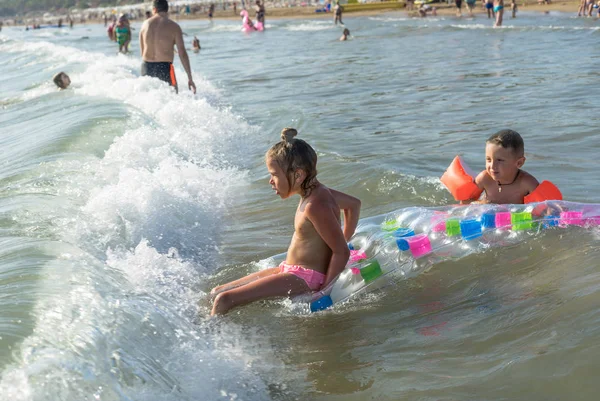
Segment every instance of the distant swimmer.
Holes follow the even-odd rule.
[[[427,13],[431,13],[432,16],[437,16],[437,11],[436,7],[433,7],[428,4],[422,3],[419,9],[418,10],[420,16],[424,18],[425,17],[427,17]]]
[[[145,20],[141,28],[139,38],[142,57],[142,63],[141,72],[143,76],[149,76],[159,78],[175,88],[176,92],[178,91],[177,83],[173,66],[174,52],[174,46],[176,46],[182,64],[188,77],[188,85],[189,89],[196,93],[196,87],[192,77],[189,59],[183,39],[182,31],[179,25],[168,18],[168,4],[167,0],[153,0],[153,15],[150,19]]]
[[[256,0],[255,6],[253,7],[255,11],[255,16],[256,20],[264,25],[265,19],[264,20],[265,14],[265,9],[264,5],[260,3],[260,0]]]
[[[59,89],[60,90],[67,89],[68,87],[71,83],[71,81],[68,75],[64,72],[60,72],[53,76],[53,81]]]
[[[504,9],[504,0],[494,0],[494,6],[493,10],[496,16],[496,20],[494,26],[495,27],[497,27],[502,26]]]
[[[107,31],[108,36],[111,41],[116,41],[115,28],[117,23],[115,18],[114,15],[111,24],[108,26]]]
[[[334,23],[337,25],[338,22],[343,25],[342,16],[343,10],[343,6],[339,4],[339,0],[336,0],[335,6],[334,9]]]
[[[488,19],[493,17],[495,20],[495,13],[493,10],[494,6],[493,4],[493,0],[484,0],[484,5],[487,11]]]
[[[192,42],[192,47],[194,51],[199,51],[201,48],[200,42],[198,38],[195,35],[194,38]]]
[[[350,32],[348,28],[345,28],[342,35],[339,40],[341,41],[345,41],[347,40],[349,35],[350,35]]]
[[[208,14],[208,16],[211,22],[212,22],[213,14],[214,14],[215,6],[212,2],[209,7]]]
[[[129,49],[128,48],[131,38],[131,34],[130,23],[128,19],[126,14],[121,14],[113,31],[117,42],[119,46],[119,53],[128,53]]]
[[[476,0],[466,0],[467,8],[468,14],[469,12],[469,17],[473,17],[473,11],[476,6]]]

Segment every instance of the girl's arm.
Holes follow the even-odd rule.
[[[311,222],[319,235],[332,251],[332,255],[327,269],[325,281],[321,288],[325,287],[337,277],[344,269],[348,261],[350,253],[335,212],[331,205],[314,202],[310,202],[305,209],[305,215]]]
[[[343,232],[345,240],[348,242],[354,233],[358,223],[360,213],[361,203],[359,199],[341,192],[331,189],[329,189],[339,207],[344,212]]]

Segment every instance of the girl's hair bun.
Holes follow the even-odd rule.
[[[292,128],[284,128],[281,132],[281,139],[286,142],[291,143],[297,135],[298,133],[296,129]]]

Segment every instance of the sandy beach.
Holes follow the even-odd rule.
[[[418,17],[418,5],[411,11],[406,10],[404,2],[382,2],[378,3],[350,4],[344,5],[344,16],[351,17],[371,16],[389,12],[405,12],[412,17]],[[315,6],[302,6],[300,7],[288,7],[274,8],[266,7],[266,19],[333,19],[333,14],[329,12],[317,12]],[[580,2],[575,0],[569,1],[554,2],[550,4],[540,4],[536,1],[518,1],[518,12],[524,11],[546,13],[552,11],[577,13]],[[235,14],[231,8],[226,10],[216,9],[213,18],[215,20],[238,20],[241,7],[237,7]],[[440,3],[431,3],[431,7],[436,7],[438,15],[445,15],[452,16],[456,15],[456,8],[454,3],[438,2]],[[28,25],[37,20],[43,23],[56,23],[59,17],[66,21],[67,16],[56,15],[51,17],[28,17],[23,19],[23,23],[15,25]],[[179,14],[171,13],[171,17],[175,20],[199,20],[208,19],[206,12],[191,14]],[[96,18],[89,18],[84,22],[75,18],[75,24],[104,22]],[[486,10],[478,2],[474,15],[485,14]],[[505,18],[510,18],[510,3],[506,2]],[[462,12],[463,16],[468,16],[468,11],[463,2]],[[7,18],[8,26],[12,25],[12,18]],[[85,10],[82,11],[85,16]]]
[[[381,3],[352,4],[344,5],[344,15],[354,17],[375,15],[387,12],[399,11],[408,13],[411,15],[418,16],[417,5],[413,11],[407,11],[403,2],[383,2]],[[267,19],[294,18],[333,18],[333,13],[316,12],[314,7],[267,8]],[[519,11],[528,11],[544,13],[549,11],[570,12],[577,13],[579,1],[574,0],[572,1],[564,1],[547,4],[540,4],[536,1],[517,1]],[[444,2],[432,3],[431,6],[436,7],[439,15],[456,15],[456,8],[453,2],[450,4]],[[213,19],[221,19],[234,20],[239,19],[239,15],[233,13],[233,10],[216,10]],[[175,16],[175,19],[203,19],[208,18],[203,14],[195,14],[193,15],[183,15]],[[485,10],[479,2],[475,10],[475,14],[486,14]],[[505,4],[506,14],[510,14],[510,3]],[[463,5],[462,10],[463,16],[467,15],[467,8]]]

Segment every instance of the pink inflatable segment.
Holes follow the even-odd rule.
[[[362,250],[351,250],[350,252],[350,256],[349,260],[352,262],[355,262],[367,258],[366,253]]]
[[[419,234],[414,236],[406,238],[406,240],[409,244],[409,248],[414,258],[417,259],[427,254],[432,252],[432,247],[429,238],[426,234]]]
[[[564,227],[569,225],[584,226],[583,213],[578,211],[567,211],[565,212],[561,212],[560,215],[559,226]]]
[[[497,228],[504,229],[511,229],[512,225],[511,218],[511,213],[509,212],[497,212],[495,218],[495,225]]]
[[[351,263],[355,263],[361,260],[363,260],[367,258],[367,257],[366,253],[362,250],[351,250],[350,253],[349,262]],[[356,275],[360,273],[360,269],[356,267],[352,267],[351,270],[352,274]]]
[[[437,233],[446,231],[446,220],[448,216],[448,213],[444,213],[442,212],[440,213],[436,213],[431,219],[432,232],[436,232]]]

